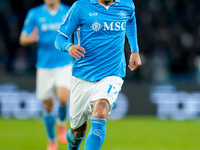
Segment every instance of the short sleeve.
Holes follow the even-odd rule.
[[[26,17],[22,31],[23,33],[30,34],[35,26],[36,26],[36,21],[34,16],[34,12],[32,8],[28,13]]]
[[[58,30],[59,33],[60,31],[60,33],[68,38],[69,38],[74,31],[79,27],[80,23],[80,11],[78,5],[78,1],[74,3],[68,12],[66,16],[66,18],[64,22],[62,24]]]

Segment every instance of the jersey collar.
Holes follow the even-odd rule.
[[[98,4],[98,1],[96,0],[91,0],[89,1],[93,4]],[[121,1],[119,0],[115,0],[116,3],[119,3]]]

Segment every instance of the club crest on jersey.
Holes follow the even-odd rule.
[[[127,15],[126,11],[122,11],[124,10],[120,11],[120,16],[123,18],[125,18]]]

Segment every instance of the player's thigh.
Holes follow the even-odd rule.
[[[75,129],[79,127],[86,121],[87,121],[89,115],[93,115],[95,103],[101,99],[105,99],[104,103],[109,104],[110,108],[104,110],[104,111],[106,115],[104,116],[107,116],[108,110],[111,110],[115,103],[119,92],[121,89],[123,82],[122,78],[116,77],[107,77],[97,82],[90,82],[74,77],[72,77],[72,83],[70,97],[70,119],[71,127]],[[96,109],[100,111],[97,112],[101,112],[100,109]]]
[[[41,100],[46,100],[53,97],[54,95],[55,88],[54,85],[54,81],[53,77],[54,78],[51,72],[51,69],[47,69],[39,68],[37,69],[36,78],[36,94],[38,99]]]
[[[72,77],[72,81],[70,95],[70,123],[72,128],[75,129],[76,129],[82,126],[87,120],[89,115],[88,110],[88,104],[90,103],[91,95],[91,90],[93,87],[94,83],[92,82],[85,81],[81,79],[76,77]]]
[[[64,87],[57,87],[56,90],[56,94],[59,101],[64,105],[65,105],[69,96],[70,91],[68,91],[70,90]]]

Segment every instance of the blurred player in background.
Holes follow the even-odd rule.
[[[55,115],[53,111],[53,98],[55,94],[60,102],[58,113],[58,138],[61,143],[66,143],[66,135],[67,131],[66,127],[64,123],[66,116],[66,107],[67,101],[69,94],[71,73],[71,69],[73,58],[67,53],[63,53],[55,49],[54,43],[57,33],[58,28],[63,21],[70,7],[61,3],[60,0],[44,0],[44,4],[40,6],[34,8],[29,11],[25,20],[24,25],[20,37],[20,44],[24,46],[37,42],[38,46],[37,59],[36,69],[37,67],[36,86],[36,90],[37,98],[44,101],[44,121],[49,140],[49,143],[47,147],[48,150],[57,150],[57,145],[55,131]]]
[[[72,69],[72,85],[70,97],[70,120],[71,128],[67,133],[68,150],[78,150],[83,139],[84,139],[87,125],[88,116],[91,114],[91,128],[87,136],[85,146],[85,150],[100,150],[105,138],[106,128],[107,116],[115,104],[117,96],[122,86],[123,82],[122,77],[124,77],[126,68],[124,52],[125,32],[127,36],[131,47],[131,54],[129,63],[129,67],[132,71],[142,64],[141,63],[137,41],[137,35],[135,15],[135,7],[132,0],[80,0],[75,2],[69,11],[66,20],[59,29],[59,33],[56,39],[55,44],[58,49],[62,51],[67,52],[76,59]],[[69,38],[74,31],[76,31],[76,37],[78,45],[69,42]]]

